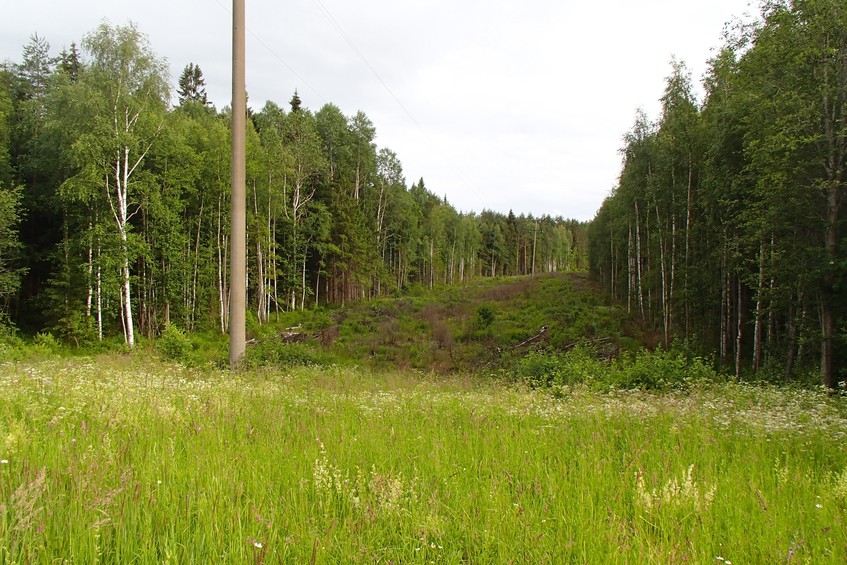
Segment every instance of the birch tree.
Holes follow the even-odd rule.
[[[131,220],[140,211],[142,186],[136,180],[140,175],[143,163],[162,128],[168,96],[166,64],[154,55],[146,38],[131,24],[124,27],[112,27],[104,23],[84,38],[82,46],[89,59],[85,71],[80,78],[81,94],[87,97],[90,111],[84,130],[73,146],[79,163],[96,171],[102,180],[103,197],[107,202],[120,243],[119,263],[121,287],[120,307],[125,342],[130,348],[135,346],[131,263],[133,258]]]

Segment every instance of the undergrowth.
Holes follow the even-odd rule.
[[[677,349],[654,351],[640,350],[634,353],[628,353],[611,360],[600,359],[595,349],[585,345],[578,345],[564,353],[545,350],[536,350],[517,360],[512,373],[513,377],[523,381],[531,386],[549,388],[558,394],[565,387],[583,384],[598,390],[618,389],[638,389],[662,391],[687,388],[693,383],[724,382],[727,377],[714,369],[714,364],[700,357],[689,355]]]

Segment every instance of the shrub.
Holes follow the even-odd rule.
[[[35,355],[44,356],[52,356],[58,353],[60,348],[59,344],[53,335],[49,333],[44,333],[38,332],[34,338],[31,346],[31,350]]]
[[[53,328],[56,336],[66,345],[72,345],[76,347],[90,347],[98,345],[98,336],[94,318],[81,311],[73,310],[63,317],[59,319],[57,323]]]
[[[612,373],[612,384],[624,388],[638,388],[654,390],[665,390],[673,388],[686,388],[692,381],[714,380],[718,377],[716,373],[701,357],[688,357],[683,352],[672,350],[658,350],[654,352],[642,350],[633,357],[622,359],[617,365]]]
[[[700,357],[690,357],[679,351],[661,351],[651,352],[642,350],[633,356],[625,357],[612,364],[600,360],[593,349],[584,345],[578,345],[566,353],[561,354],[539,351],[532,352],[519,360],[516,365],[516,377],[535,387],[550,387],[556,392],[560,387],[583,383],[599,388],[613,388],[658,390],[683,389],[695,381],[715,381],[719,377],[713,368]]]
[[[490,327],[493,323],[495,319],[495,313],[493,308],[488,305],[481,305],[476,312],[476,322],[479,329],[484,330]]]
[[[561,378],[563,368],[562,357],[538,351],[534,351],[519,360],[516,372],[518,378],[524,380],[533,387],[549,386]]]
[[[192,342],[183,330],[172,324],[167,324],[163,332],[156,341],[156,346],[159,351],[166,359],[178,361],[186,361],[193,348]]]
[[[303,343],[286,343],[275,340],[265,340],[248,348],[245,360],[246,365],[250,367],[273,366],[280,367],[305,366],[319,366],[329,364],[327,358],[314,350],[310,345]]]
[[[596,354],[590,347],[579,345],[564,354],[551,353],[542,351],[534,351],[518,361],[517,376],[532,386],[547,386],[558,387],[589,382],[606,380],[610,368],[597,358]]]

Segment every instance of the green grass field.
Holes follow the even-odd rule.
[[[693,385],[679,392],[596,392],[584,386],[564,387],[558,395],[490,379],[332,367],[255,370],[242,374],[159,363],[144,355],[15,362],[0,365],[0,563],[846,563],[847,555],[847,413],[843,400],[815,391],[733,384]]]

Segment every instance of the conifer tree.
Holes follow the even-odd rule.
[[[291,112],[294,113],[301,111],[302,102],[298,94],[298,91],[295,89],[294,93],[290,101]]]
[[[203,107],[208,105],[208,101],[205,87],[206,85],[200,66],[190,62],[184,69],[179,79],[178,86],[178,93],[180,105],[190,102],[200,103]]]

